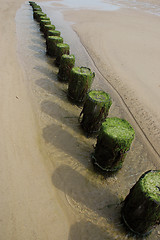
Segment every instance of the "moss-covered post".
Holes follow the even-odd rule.
[[[42,12],[42,9],[38,7],[36,8],[34,8],[33,11],[33,15],[34,17],[34,13],[38,11],[41,12]]]
[[[51,30],[55,30],[55,26],[50,24],[46,25],[44,27],[44,33],[45,39],[48,35],[48,31]]]
[[[95,76],[95,73],[90,70],[89,68],[85,67],[73,67],[71,71],[69,84],[68,89],[68,98],[73,102],[78,104],[82,104],[84,102],[85,98],[86,95],[91,86],[92,83]]]
[[[125,157],[130,148],[130,147],[135,135],[134,129],[132,127],[126,120],[115,117],[111,118],[108,118],[102,123],[101,128],[99,134],[97,138],[97,142],[94,153],[93,152],[92,158],[94,165],[99,167],[102,170],[108,172],[113,172],[119,170],[122,166]]]
[[[56,61],[55,62],[58,67],[60,65],[60,61],[63,54],[68,54],[69,55],[70,48],[68,44],[62,43],[58,43],[56,46]]]
[[[40,23],[40,32],[41,30],[44,34],[45,29],[45,25],[51,25],[51,21],[48,19],[44,20],[41,20]]]
[[[46,46],[47,54],[50,56],[55,56],[56,52],[56,45],[59,43],[63,43],[63,39],[62,37],[54,36],[49,36],[47,37]]]
[[[36,4],[34,4],[32,5],[33,11],[37,9],[38,9],[42,10],[40,6]]]
[[[46,17],[47,17],[47,15],[41,11],[35,11],[33,14],[34,19],[36,19],[39,23],[40,21],[40,17],[43,17],[41,16]]]
[[[98,132],[100,128],[102,123],[108,115],[109,110],[112,103],[110,96],[105,92],[101,90],[92,90],[88,92],[85,103],[79,119],[82,127],[87,133],[88,134],[92,134]]]
[[[124,204],[122,208],[122,217],[124,221],[124,222],[129,229],[136,234],[143,235],[141,236],[146,235],[150,233],[154,227],[158,224],[160,224],[160,170],[153,170],[155,171],[150,170],[143,174],[139,179],[135,185],[131,188],[130,192],[126,198],[124,202]]]
[[[46,14],[44,15],[40,15],[39,18],[39,22],[41,22],[43,20],[50,20],[50,19]]]
[[[63,54],[61,58],[60,63],[58,75],[58,79],[61,81],[65,82],[69,82],[71,71],[71,70],[74,66],[75,62],[75,56],[73,55]]]
[[[49,30],[48,32],[48,36],[59,36],[60,38],[61,32],[57,30]]]

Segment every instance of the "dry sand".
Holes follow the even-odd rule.
[[[124,234],[120,237],[114,232],[115,224],[118,232],[119,230],[116,209],[121,209],[115,203],[119,202],[119,191],[124,196],[144,169],[149,169],[154,166],[145,160],[146,153],[141,157],[144,148],[138,141],[135,143],[137,154],[134,160],[135,153],[131,151],[131,162],[127,163],[120,174],[115,178],[100,182],[96,187],[95,179],[100,178],[85,170],[88,163],[84,161],[90,156],[90,148],[87,140],[83,137],[77,141],[79,135],[69,126],[76,122],[67,119],[68,128],[57,118],[57,111],[64,112],[63,118],[69,113],[70,109],[77,114],[78,110],[63,103],[64,99],[59,98],[53,93],[52,82],[41,79],[36,84],[48,90],[49,94],[39,90],[39,98],[44,100],[41,105],[41,109],[50,116],[50,120],[43,112],[43,119],[39,120],[32,97],[28,90],[28,77],[18,61],[15,19],[16,11],[24,1],[18,0],[13,3],[8,0],[2,0],[1,5],[1,17],[6,21],[1,21],[0,26],[1,37],[0,42],[1,55],[0,60],[0,79],[1,83],[0,102],[1,112],[0,119],[1,125],[0,148],[0,206],[1,210],[0,219],[0,240],[45,239],[51,240],[92,239],[106,239],[105,230],[109,229],[108,239],[126,239]],[[156,124],[159,117],[157,102],[159,98],[158,93],[158,78],[159,74],[158,61],[158,40],[160,32],[158,29],[159,17],[128,10],[104,13],[95,11],[80,11],[64,12],[65,18],[77,22],[73,26],[98,68],[109,82],[117,89],[146,135],[152,143],[154,147],[158,152],[159,130]],[[43,128],[43,136],[49,143],[53,158],[51,162],[41,143],[40,120],[53,124]],[[139,163],[139,173],[135,172],[135,160]],[[114,208],[106,208],[106,204],[114,203]],[[65,164],[70,162],[74,165],[74,170]],[[84,162],[84,166],[78,163],[81,158]],[[154,81],[150,78],[154,69]],[[55,171],[52,177],[49,167]],[[55,159],[59,163],[54,167]],[[67,139],[70,146],[65,146]],[[81,167],[81,175],[77,170]],[[106,190],[107,184],[111,189]],[[149,71],[151,65],[153,71]],[[152,88],[153,94],[149,93]],[[60,135],[59,142],[56,141]],[[140,165],[146,163],[145,167]],[[158,239],[157,233],[154,237]],[[151,101],[147,101],[149,96]],[[60,177],[64,177],[63,182]],[[154,105],[152,108],[150,102]],[[150,121],[155,123],[151,125]]]

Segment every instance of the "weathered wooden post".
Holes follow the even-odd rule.
[[[54,36],[49,36],[47,37],[46,46],[47,54],[51,56],[55,56],[56,52],[56,45],[59,43],[63,43],[63,39],[62,37]]]
[[[97,138],[97,142],[94,153],[93,152],[92,158],[94,165],[99,167],[102,170],[108,172],[113,172],[119,170],[122,166],[122,164],[126,155],[130,148],[130,147],[135,135],[134,129],[132,127],[126,120],[115,117],[111,118],[108,118],[103,122],[101,127],[100,132]]]
[[[39,16],[40,18],[40,22],[43,20],[49,20],[50,22],[50,18],[46,15],[46,16],[41,15],[43,16]]]
[[[38,9],[42,10],[40,6],[37,4],[32,4],[33,11],[37,9]]]
[[[44,33],[45,39],[48,35],[48,31],[51,30],[55,30],[55,26],[51,24],[47,24],[49,25],[44,25]]]
[[[73,67],[71,71],[69,84],[68,89],[68,94],[67,94],[69,99],[73,101],[72,102],[79,104],[81,104],[84,102],[85,98],[86,95],[91,86],[92,83],[95,76],[95,73],[90,70],[89,68],[85,67]]]
[[[47,17],[47,15],[41,11],[35,11],[33,14],[34,19],[38,22],[40,22],[40,17]]]
[[[46,17],[46,20],[41,20],[40,23],[40,32],[41,30],[44,34],[45,29],[45,25],[51,25],[51,22],[48,17],[48,20]]]
[[[33,10],[33,16],[34,18],[34,13],[38,11],[40,12],[41,11],[42,13],[42,9],[39,7],[35,8]]]
[[[60,38],[61,32],[57,30],[49,30],[48,32],[48,36],[59,36]]]
[[[56,46],[56,61],[55,62],[58,67],[60,65],[60,61],[63,54],[68,54],[69,55],[70,48],[68,44],[62,43],[58,43]]]
[[[108,115],[109,110],[112,103],[110,96],[105,92],[101,90],[90,90],[87,95],[86,100],[79,118],[81,126],[87,133],[88,134],[92,134],[98,132],[100,128],[102,123],[106,118]],[[82,115],[82,119],[81,117]]]
[[[150,170],[143,174],[139,179],[135,185],[131,188],[130,192],[126,198],[124,202],[124,204],[122,208],[122,217],[124,221],[124,222],[129,229],[136,234],[143,235],[141,236],[146,235],[150,233],[155,226],[160,223],[160,170],[153,170],[155,171]]]
[[[61,58],[60,63],[58,75],[58,79],[61,81],[65,82],[69,82],[71,71],[71,70],[74,66],[75,62],[75,56],[73,55],[63,54]]]

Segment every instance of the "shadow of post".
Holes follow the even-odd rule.
[[[79,211],[80,216],[83,218],[87,217],[93,219],[92,213],[96,217],[96,216],[104,218],[108,225],[105,227],[114,228],[118,231],[122,231],[122,225],[120,215],[121,207],[120,200],[111,190],[112,186],[109,185],[109,181],[105,186],[105,187],[97,183],[96,184],[96,179],[91,181],[89,177],[83,176],[80,172],[76,171],[68,165],[62,165],[57,168],[53,174],[52,178],[52,182],[57,189],[61,190],[65,194],[69,204],[76,212]],[[100,222],[103,219],[101,218]]]

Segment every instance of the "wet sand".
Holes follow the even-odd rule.
[[[160,154],[159,146],[160,138],[160,126],[159,128],[160,114],[159,106],[160,98],[160,84],[159,79],[160,75],[159,60],[160,53],[159,44],[160,31],[158,29],[160,21],[160,17],[140,11],[129,9],[122,9],[122,10],[111,12],[92,11],[86,10],[65,12],[65,18],[74,22],[73,28],[77,33],[97,67],[103,75],[112,85],[118,92],[136,120],[139,126],[145,134],[151,144],[158,154]]]
[[[32,10],[28,4],[23,4],[16,14],[16,11],[20,6],[20,2],[9,8],[9,2],[4,1],[3,6],[3,12],[8,14],[8,28],[4,28],[7,22],[0,24],[0,29],[3,34],[0,43],[2,51],[0,60],[1,88],[1,136],[0,140],[1,154],[1,197],[0,201],[1,211],[0,239],[75,239],[135,239],[123,229],[120,217],[121,202],[142,173],[150,169],[155,169],[159,167],[158,156],[137,123],[134,112],[131,113],[121,94],[120,89],[115,89],[114,85],[110,84],[110,80],[114,81],[115,68],[109,70],[110,78],[103,71],[96,62],[97,56],[90,53],[84,34],[88,25],[85,14],[86,26],[79,22],[81,12],[76,11],[77,18],[73,12],[71,21],[78,21],[74,27],[81,39],[79,39],[68,22],[65,22],[58,6],[51,7],[50,4],[39,3],[62,34],[65,40],[70,46],[76,57],[76,64],[89,67],[96,72],[96,78],[92,88],[102,88],[111,94],[113,103],[109,116],[116,116],[125,118],[133,125],[136,131],[136,138],[128,155],[121,171],[111,177],[105,179],[99,174],[94,172],[90,159],[90,155],[97,140],[86,138],[80,128],[77,120],[81,109],[69,103],[66,96],[67,86],[57,81],[57,69],[54,64],[54,59],[47,57],[45,53],[45,41],[39,30],[38,24],[32,20]],[[158,226],[148,239],[158,239],[160,230]],[[93,19],[100,13],[87,11],[89,20],[92,14]],[[100,52],[95,40],[91,50]],[[89,40],[93,40],[93,28],[90,36]],[[67,20],[69,12],[63,12]],[[111,66],[105,61],[107,69]],[[16,15],[16,27],[14,20]],[[82,42],[87,50],[83,47]]]
[[[15,16],[23,1],[16,1],[13,3],[10,1],[2,1],[0,10],[2,18],[6,19],[0,23],[0,30],[1,34],[0,43],[1,54],[0,59],[0,79],[1,83],[0,94],[0,106],[1,110],[0,119],[1,126],[0,147],[0,209],[0,239],[27,239],[67,239],[69,221],[61,206],[54,189],[44,161],[39,145],[39,129],[34,111],[32,105],[33,105],[26,84],[28,80],[27,76],[22,68],[18,59],[17,50],[17,42]]]

